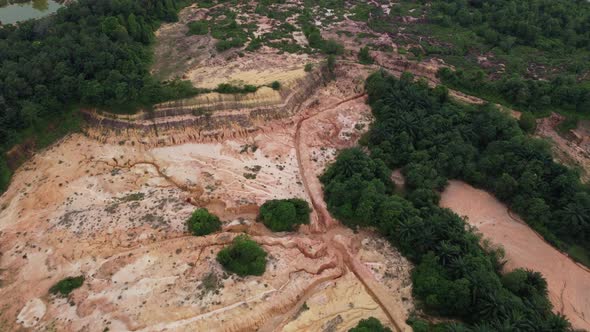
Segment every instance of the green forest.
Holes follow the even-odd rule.
[[[367,79],[366,87],[375,121],[369,132],[361,141],[370,153],[358,148],[344,150],[322,176],[327,205],[333,215],[350,227],[374,227],[418,266],[413,273],[414,293],[428,311],[434,314],[459,318],[477,330],[512,331],[567,331],[570,325],[565,318],[552,313],[545,280],[538,272],[517,270],[504,276],[500,272],[503,265],[502,251],[480,244],[480,237],[471,231],[464,221],[450,210],[437,207],[441,192],[449,179],[459,179],[490,191],[522,216],[526,222],[557,247],[566,250],[574,248],[579,254],[578,259],[588,264],[590,217],[590,188],[581,184],[576,173],[553,161],[547,145],[542,141],[527,137],[512,118],[491,106],[466,106],[451,102],[444,87],[431,88],[423,81],[414,82],[412,75],[406,73],[399,79],[378,71]],[[401,168],[406,180],[404,191],[400,192],[390,180],[391,169]],[[418,331],[423,322],[417,320],[415,327]]]
[[[185,82],[159,82],[150,77],[149,70],[152,59],[151,45],[154,39],[154,32],[161,22],[177,20],[177,10],[187,4],[189,0],[154,0],[144,1],[122,0],[106,0],[102,1],[80,0],[59,10],[56,14],[42,19],[27,21],[17,27],[12,25],[0,26],[0,91],[0,152],[0,192],[5,189],[10,178],[10,173],[4,153],[14,145],[28,138],[35,139],[37,147],[48,144],[53,139],[77,126],[77,122],[72,113],[73,107],[91,107],[106,108],[114,112],[124,112],[134,110],[139,107],[147,107],[157,102],[186,96],[194,93],[193,87]]]

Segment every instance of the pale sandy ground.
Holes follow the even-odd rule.
[[[506,252],[507,263],[505,269],[510,270],[519,267],[526,268],[541,272],[547,280],[549,289],[549,295],[556,311],[565,314],[570,320],[575,328],[590,330],[590,271],[578,265],[547,243],[525,224],[521,221],[513,219],[509,214],[506,206],[485,191],[479,190],[459,181],[451,181],[443,193],[440,205],[451,209],[461,216],[466,216],[468,223],[476,227],[483,234],[484,238],[489,238],[493,243],[502,245]]]

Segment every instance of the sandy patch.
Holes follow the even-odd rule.
[[[38,298],[34,298],[27,302],[20,312],[17,317],[17,323],[22,324],[25,328],[30,328],[36,325],[41,318],[45,315],[46,311],[46,307],[42,300]]]

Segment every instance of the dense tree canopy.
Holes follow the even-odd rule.
[[[512,118],[489,106],[474,108],[451,103],[444,93],[444,89],[429,89],[425,83],[413,83],[411,75],[403,75],[401,81],[379,71],[367,80],[368,98],[376,120],[367,136],[363,140],[370,150],[370,155],[358,148],[343,151],[322,177],[326,201],[331,212],[348,225],[375,227],[417,265],[413,273],[414,294],[428,310],[440,315],[458,317],[473,326],[490,330],[531,331],[566,331],[570,327],[566,319],[552,313],[545,282],[539,273],[517,271],[502,277],[502,251],[480,244],[480,237],[470,231],[464,220],[449,210],[438,207],[439,193],[449,178],[459,178],[492,191],[525,217],[528,222],[556,244],[565,246],[574,243],[587,247],[586,235],[588,224],[583,222],[588,188],[581,185],[577,176],[566,168],[553,162],[546,146],[539,141],[526,137]],[[406,180],[406,189],[403,197],[398,194],[389,178],[390,168],[401,168]],[[571,214],[563,211],[571,203]],[[561,217],[565,213],[572,218]],[[573,225],[579,226],[573,233]]]
[[[77,105],[107,107],[112,111],[127,110],[194,93],[190,84],[175,82],[164,84],[153,79],[149,73],[151,58],[150,44],[153,40],[153,33],[161,21],[172,21],[177,18],[176,11],[189,0],[79,0],[59,10],[56,14],[42,19],[24,22],[16,26],[10,25],[0,26],[0,128],[0,191],[6,185],[7,173],[3,152],[21,138],[21,132],[27,129],[46,130],[42,125],[37,128],[36,124],[59,118],[70,106]]]
[[[301,224],[309,224],[310,219],[309,215],[311,211],[307,202],[301,199],[293,198],[294,199],[270,200],[265,202],[260,208],[259,215],[258,217],[267,227],[276,232],[287,231],[292,231]]]
[[[542,48],[567,47],[578,48],[590,48],[590,7],[585,0],[529,0],[525,1],[511,0],[497,0],[493,1],[475,0],[434,0],[433,5],[436,19],[445,23],[456,22],[475,31],[483,37],[490,43],[499,46],[511,46],[506,44],[513,44],[517,43]]]
[[[535,113],[546,114],[550,111],[565,111],[569,114],[575,113],[590,114],[590,87],[588,83],[590,68],[590,2],[583,0],[533,0],[529,1],[511,0],[484,1],[480,0],[441,0],[425,1],[403,0],[403,5],[394,9],[390,15],[419,15],[423,13],[426,19],[417,24],[388,24],[411,35],[416,34],[420,37],[409,51],[419,59],[425,56],[441,58],[456,68],[456,73],[444,68],[439,74],[444,83],[452,87],[481,97]],[[402,12],[404,8],[412,8],[412,12]]]

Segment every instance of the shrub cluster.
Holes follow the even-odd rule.
[[[301,224],[309,224],[310,220],[310,215],[311,209],[306,201],[298,198],[292,198],[294,199],[273,200],[269,200],[262,205],[260,209],[258,219],[264,223],[267,227],[276,232],[287,231],[292,231]]]
[[[78,276],[76,277],[68,277],[60,281],[56,284],[50,288],[49,292],[52,294],[58,294],[62,296],[66,296],[70,294],[74,289],[81,287],[85,279],[85,276]]]
[[[246,235],[240,235],[233,239],[232,244],[222,249],[217,256],[217,261],[228,271],[236,274],[240,276],[256,275],[257,276],[264,274],[266,267],[266,259],[267,253],[262,247]]]
[[[187,225],[189,230],[193,235],[200,236],[207,235],[221,230],[221,223],[220,219],[216,216],[210,213],[206,208],[200,208],[195,211],[187,221]]]

